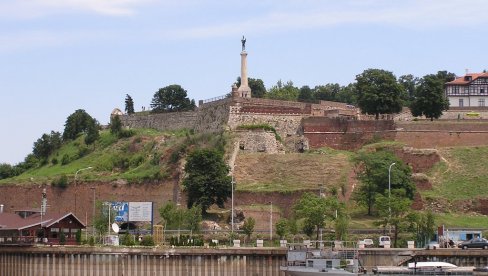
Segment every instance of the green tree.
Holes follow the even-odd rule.
[[[449,102],[444,93],[444,87],[445,79],[441,77],[430,74],[432,75],[427,75],[422,78],[419,85],[416,90],[414,98],[411,104],[411,111],[413,116],[420,116],[424,115],[432,120],[438,118],[442,115],[443,111],[449,109]]]
[[[184,217],[186,221],[186,225],[188,229],[192,231],[193,233],[197,233],[200,231],[202,219],[202,210],[201,206],[197,205],[194,205],[194,206],[186,211]]]
[[[452,81],[456,78],[456,74],[450,72],[443,70],[445,71],[439,71],[436,73],[436,77],[440,79],[445,83]]]
[[[95,119],[88,124],[86,131],[85,142],[88,145],[92,144],[99,139],[100,135],[99,134],[99,125],[97,121]]]
[[[128,94],[126,94],[125,103],[125,110],[128,115],[130,115],[134,113],[134,103],[132,97]]]
[[[154,95],[151,103],[152,111],[156,113],[166,112],[187,111],[195,109],[195,104],[194,100],[190,100],[187,96],[187,91],[179,85],[173,84],[159,89]]]
[[[409,226],[410,231],[416,235],[416,242],[419,247],[422,247],[428,244],[428,243],[435,234],[436,230],[436,225],[434,216],[432,212],[429,210],[425,212],[413,212],[409,215],[408,220],[411,224],[410,228]]]
[[[16,172],[15,167],[7,163],[1,163],[0,166],[0,179],[4,179],[12,177],[17,175]]]
[[[319,230],[324,227],[328,216],[331,220],[336,211],[339,207],[337,199],[333,197],[326,198],[317,196],[317,195],[309,193],[304,193],[300,199],[295,203],[294,210],[298,216],[305,219],[304,223],[306,226],[315,228],[316,234],[316,239],[319,240]],[[309,233],[306,234],[310,236]]]
[[[340,84],[334,83],[335,84],[330,83],[325,85],[315,86],[313,95],[314,99],[318,100],[331,101],[338,101],[337,97],[341,88]]]
[[[347,240],[347,237],[350,219],[349,215],[348,215],[344,212],[338,212],[338,216],[335,220],[335,224],[334,227],[337,241],[338,240]]]
[[[342,86],[336,96],[335,100],[339,102],[347,103],[353,105],[357,105],[358,101],[358,95],[356,85],[357,84],[353,83],[346,86]]]
[[[78,108],[75,112],[68,116],[66,121],[65,126],[63,133],[63,138],[66,142],[66,140],[71,140],[75,139],[79,134],[84,133],[89,134],[90,138],[88,138],[88,142],[93,142],[97,139],[92,140],[97,137],[98,133],[98,122],[93,118],[84,110]]]
[[[404,91],[402,94],[403,105],[406,106],[410,106],[410,104],[415,94],[416,88],[419,82],[419,78],[416,77],[411,74],[406,74],[408,75],[403,75],[398,78],[398,83],[403,87]]]
[[[391,72],[378,69],[366,69],[363,73],[356,76],[356,86],[358,94],[358,104],[364,114],[365,113],[374,115],[377,120],[380,114],[388,114],[401,112],[402,106],[401,94],[403,90],[401,85],[397,81],[395,76]]]
[[[292,81],[288,81],[287,83],[283,85],[282,81],[280,79],[275,86],[271,87],[271,88],[265,95],[266,98],[280,100],[293,101],[297,101],[299,92],[298,88],[294,86]]]
[[[401,189],[392,190],[391,196],[381,194],[377,194],[376,201],[376,207],[378,211],[380,219],[376,224],[384,227],[391,226],[394,234],[393,241],[394,239],[394,247],[397,247],[397,243],[399,234],[400,233],[408,229],[409,223],[407,218],[411,211],[411,206],[412,200],[406,196],[405,190]]]
[[[188,198],[188,207],[190,208],[195,205],[200,205],[203,214],[205,214],[207,209],[212,205],[215,204],[222,208],[227,199],[231,194],[231,177],[228,175],[229,169],[225,162],[224,162],[222,153],[212,149],[197,149],[189,154],[187,158],[187,163],[185,167],[186,178],[184,179],[183,184],[186,189]]]
[[[248,84],[251,90],[251,96],[254,98],[262,98],[265,96],[266,92],[266,89],[263,80],[260,79],[248,78]],[[237,87],[239,87],[241,83],[241,79],[239,76],[237,79],[237,84],[236,82]]]
[[[250,237],[254,231],[255,223],[255,219],[251,217],[249,217],[245,219],[243,224],[242,229],[245,235],[246,235],[249,241]]]
[[[276,234],[280,237],[280,240],[287,234],[288,230],[288,220],[284,218],[281,218],[275,225],[276,230]]]
[[[177,229],[183,227],[184,229],[185,225],[185,224],[184,220],[186,216],[185,215],[185,210],[181,208],[180,208],[171,201],[167,201],[159,210],[160,216],[163,218],[164,222],[164,229]]]
[[[391,175],[391,189],[396,189],[403,188],[406,192],[406,196],[412,200],[415,192],[415,186],[411,179],[411,168],[403,163],[403,162],[390,152],[383,150],[370,153],[360,153],[355,160],[357,167],[362,169],[356,174],[361,183],[355,191],[354,198],[358,204],[367,207],[367,214],[372,216],[372,209],[375,205],[377,193],[384,194],[388,193],[389,173],[389,167],[392,163],[396,164],[392,166]]]
[[[303,102],[310,102],[314,101],[313,94],[313,93],[309,86],[302,86],[299,91],[298,97],[298,101]]]
[[[111,116],[110,121],[110,132],[115,135],[119,135],[119,134],[122,130],[122,123],[119,116],[117,115],[113,115],[115,116]]]
[[[56,150],[60,148],[62,144],[62,140],[61,135],[59,132],[51,131],[51,133],[49,134],[43,134],[35,143],[34,141],[33,149],[33,153],[36,158],[41,160],[45,160]]]

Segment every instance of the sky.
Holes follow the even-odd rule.
[[[488,69],[486,51],[488,43],[486,32],[488,0],[340,0],[178,0],[1,0],[0,6],[0,163],[15,164],[22,161],[32,150],[33,143],[45,133],[63,131],[66,118],[77,109],[83,109],[103,124],[107,124],[111,112],[115,107],[123,110],[126,93],[133,98],[136,111],[149,106],[154,93],[160,88],[177,83],[188,91],[188,96],[196,101],[220,96],[229,92],[240,73],[241,37],[245,35],[249,77],[262,79],[268,89],[279,80],[292,81],[298,87],[305,85],[312,87],[329,83],[348,84],[355,81],[355,76],[370,68],[384,69],[392,72],[398,77],[407,73],[419,77],[444,69],[462,76],[467,68],[471,73]]]

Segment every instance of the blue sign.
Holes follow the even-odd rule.
[[[116,213],[116,215],[114,221],[117,222],[128,222],[129,220],[129,203],[127,202],[112,202],[112,208]]]

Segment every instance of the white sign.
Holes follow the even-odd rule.
[[[151,222],[152,220],[152,202],[129,202],[129,221],[134,222],[142,221],[143,222]]]

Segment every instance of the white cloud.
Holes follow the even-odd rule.
[[[84,12],[118,16],[124,16],[134,14],[138,6],[146,4],[154,0],[26,0],[5,0],[0,3],[0,16],[7,18],[28,18],[44,16],[59,13],[63,13]]]
[[[463,0],[414,0],[394,1],[376,0],[312,1],[301,1],[291,0],[278,5],[267,13],[253,17],[244,18],[239,21],[223,22],[213,25],[202,26],[171,30],[165,33],[170,36],[177,38],[193,38],[226,36],[244,33],[264,33],[294,30],[321,28],[344,24],[366,24],[393,25],[408,29],[427,29],[446,28],[460,26],[474,26],[488,23],[488,17],[484,16],[488,8],[488,1],[482,0],[472,0],[468,3]]]

